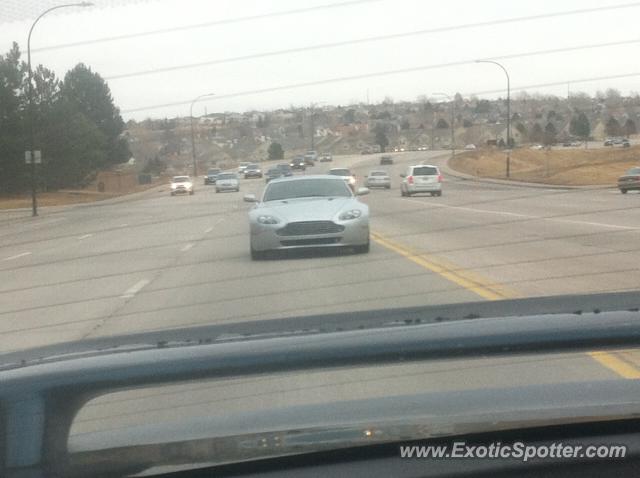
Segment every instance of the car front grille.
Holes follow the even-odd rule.
[[[342,238],[336,237],[333,238],[318,238],[306,239],[288,240],[284,240],[280,241],[282,246],[306,246],[323,245],[338,244]]]
[[[303,222],[293,222],[278,230],[277,233],[280,236],[297,236],[314,235],[338,233],[344,231],[344,226],[335,223],[331,221],[307,221]]]

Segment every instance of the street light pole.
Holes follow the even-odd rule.
[[[207,97],[214,96],[214,93],[208,93],[197,96],[191,103],[190,106],[190,119],[191,141],[192,150],[193,170],[193,180],[197,179],[197,163],[196,159],[195,138],[194,126],[193,117],[193,107],[196,102],[200,99]]]
[[[47,14],[52,11],[63,8],[76,7],[89,7],[94,5],[89,2],[82,2],[78,3],[66,4],[54,6],[46,10],[37,17],[31,26],[28,35],[27,47],[28,81],[28,113],[29,135],[29,151],[31,166],[30,170],[31,176],[32,216],[37,216],[37,181],[35,155],[34,120],[34,105],[32,77],[33,77],[31,62],[31,37],[34,29],[39,20]]]
[[[451,103],[451,143],[452,157],[455,157],[455,130],[454,126],[455,116],[455,104],[454,99],[450,96],[444,93],[433,93],[434,96],[439,96],[446,97]]]
[[[503,65],[496,61],[490,60],[476,60],[476,63],[490,63],[499,66],[504,72],[506,76],[507,82],[507,149],[506,172],[506,177],[509,178],[510,176],[510,163],[511,141],[511,128],[510,99],[510,78],[507,69]]]

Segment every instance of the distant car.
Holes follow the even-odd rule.
[[[627,148],[631,146],[630,142],[628,140],[624,140],[622,143],[622,146],[625,148]]]
[[[225,172],[218,175],[216,182],[216,193],[224,191],[232,191],[239,192],[240,188],[238,187],[240,186],[238,176],[236,173]]]
[[[326,175],[313,175],[275,179],[266,186],[260,202],[254,195],[246,195],[243,200],[256,204],[249,212],[250,240],[250,253],[253,260],[263,259],[268,251],[308,248],[351,248],[357,253],[368,253],[370,248],[369,213],[368,206],[357,199],[356,195],[368,194],[369,190],[363,187],[355,194],[338,178]]]
[[[410,196],[419,193],[428,193],[432,196],[442,196],[442,184],[443,178],[437,166],[429,165],[415,165],[409,167],[406,173],[400,176],[403,178],[401,185],[401,197]]]
[[[614,140],[612,139],[606,139],[604,142],[604,146],[613,146],[614,144]]]
[[[572,145],[573,144],[569,141],[564,141],[566,142],[563,142],[562,146],[565,147],[571,147]]]
[[[240,162],[238,169],[238,173],[242,174],[246,168],[246,167],[250,165],[252,163],[246,162]]]
[[[170,187],[171,189],[171,196],[182,194],[186,194],[193,195],[194,191],[193,182],[189,176],[176,176],[172,178]]]
[[[468,144],[465,146],[465,150],[475,150],[477,149],[475,144]]]
[[[294,158],[290,164],[290,168],[293,170],[306,170],[306,164],[304,160],[299,158]]]
[[[419,146],[418,149],[418,151],[427,151],[430,149],[426,146]]]
[[[332,155],[328,153],[326,153],[321,156],[319,161],[322,162],[332,162]]]
[[[530,147],[530,149],[535,150],[540,150],[544,149],[544,146],[539,144],[535,144]]]
[[[318,157],[318,155],[316,151],[312,150],[306,152],[304,156],[304,160],[306,164],[311,166],[315,165],[315,161],[317,161]]]
[[[390,189],[391,185],[391,180],[388,173],[382,170],[373,170],[366,176],[365,185],[368,188],[379,188]]]
[[[380,157],[380,165],[390,165],[394,163],[392,156],[386,155]]]
[[[207,171],[207,174],[204,179],[204,184],[206,185],[210,185],[215,184],[216,180],[218,174],[222,172],[223,171],[219,168],[212,168]]]
[[[352,190],[355,191],[356,179],[355,175],[347,168],[331,168],[328,174],[330,175],[343,177],[344,179]]]
[[[625,174],[618,179],[618,187],[621,193],[626,194],[630,190],[640,190],[640,167],[634,167],[629,169]]]
[[[245,179],[256,178],[262,178],[263,176],[262,170],[258,164],[249,164],[244,170],[244,177]]]
[[[293,174],[292,171],[291,166],[288,164],[278,164],[277,163],[276,168],[282,171],[284,176],[290,176]]]
[[[280,177],[284,177],[285,175],[284,170],[280,168],[275,167],[268,169],[268,170],[265,175],[265,182],[268,183],[272,180]]]

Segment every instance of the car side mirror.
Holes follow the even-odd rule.
[[[257,199],[255,195],[253,194],[248,194],[243,197],[244,202],[253,203],[257,202]]]
[[[366,195],[370,193],[370,191],[369,189],[365,187],[361,187],[360,189],[359,187],[356,193],[357,196],[361,196]]]
[[[406,178],[406,174],[400,174],[401,179],[402,178]]]

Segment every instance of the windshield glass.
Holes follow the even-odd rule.
[[[265,191],[263,202],[310,197],[351,197],[351,192],[344,182],[331,179],[318,178],[316,179],[309,179],[285,181],[269,184]]]
[[[106,441],[111,420],[123,427],[139,412],[159,422],[202,417],[233,411],[235,396],[257,415],[231,420],[258,434],[261,412],[322,402],[333,385],[304,377],[326,377],[312,370],[343,366],[334,346],[357,331],[390,334],[426,327],[437,337],[456,319],[468,324],[550,313],[555,317],[620,307],[633,327],[640,319],[640,177],[640,73],[636,67],[640,2],[617,0],[509,1],[259,0],[0,0],[0,447],[0,477],[5,476],[5,430],[49,428],[50,397],[65,405],[83,402],[76,394],[93,373],[78,373],[54,390],[47,390],[62,369],[82,370],[78,363],[122,362],[121,374],[130,373],[129,358],[145,356],[159,376],[175,367],[174,359],[183,347],[197,357],[209,346],[219,352],[204,365],[220,364],[222,381],[235,381],[229,389],[192,375],[186,406],[148,408],[146,398],[172,403],[162,383],[146,383],[132,394],[133,409],[120,417],[116,401],[102,416],[96,407],[85,409],[82,438],[104,425]],[[513,373],[494,379],[494,367],[478,357],[444,365],[436,353],[410,355],[424,358],[428,372],[401,389],[368,387],[381,377],[374,359],[339,375],[345,401],[392,393],[441,393],[444,405],[460,389],[479,391],[488,383],[505,389],[501,397],[553,380],[585,384],[595,381],[640,380],[638,353],[592,346],[567,360],[555,357],[530,368],[513,355],[498,361]],[[252,380],[229,365],[238,346],[277,350],[284,338],[302,342],[316,335],[328,339],[318,363],[302,357],[296,373],[250,370]],[[30,397],[9,397],[8,377],[16,373],[43,385]],[[271,439],[264,448],[255,436],[237,446],[254,460],[279,447]],[[278,394],[302,386],[314,392],[300,392],[300,404]],[[443,416],[455,431],[469,409]],[[7,410],[7,400],[34,404],[27,410]],[[343,419],[329,408],[317,426]],[[46,451],[53,438],[24,440]],[[161,425],[149,436],[161,442],[167,431]],[[543,396],[530,413],[550,409]],[[177,456],[176,445],[151,456]],[[35,417],[26,428],[12,420],[16,417]],[[67,476],[112,476],[92,470]],[[402,356],[403,345],[390,345],[388,350]],[[118,462],[118,452],[96,463]],[[219,448],[193,446],[205,455]],[[280,418],[304,415],[280,410]],[[122,468],[143,475],[141,467]],[[515,402],[499,404],[516,411]]]

